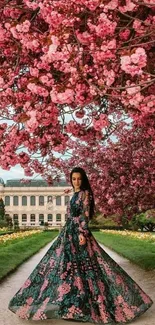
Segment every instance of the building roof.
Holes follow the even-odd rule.
[[[50,187],[48,186],[57,187],[63,187],[70,186],[70,184],[69,184],[64,180],[62,180],[59,182],[54,181],[52,185],[49,185],[46,181],[41,179],[35,180],[33,179],[29,181],[31,182],[25,183],[23,182],[19,179],[10,179],[12,180],[7,180],[5,186],[6,187]]]

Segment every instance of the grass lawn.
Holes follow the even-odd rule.
[[[151,270],[155,269],[155,241],[144,238],[144,239],[133,238],[129,235],[125,236],[118,234],[95,231],[94,230],[93,234],[98,241],[106,246],[110,248],[139,266],[146,270]],[[23,238],[14,239],[5,243],[0,243],[0,280],[13,271],[21,264],[30,257],[39,251],[43,247],[52,240],[58,235],[58,231],[46,231]]]
[[[12,240],[7,242],[8,243],[1,243],[0,246],[0,280],[1,280],[7,275],[11,272],[13,271],[21,264],[31,256],[35,254],[37,252],[43,247],[51,241],[58,235],[58,231],[45,231],[25,238]]]
[[[151,270],[155,269],[155,241],[147,239],[144,239],[132,238],[129,236],[123,236],[120,234],[115,234],[103,232],[93,232],[93,234],[97,241],[98,241],[116,252],[142,268],[146,270]]]

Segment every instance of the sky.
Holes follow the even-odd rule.
[[[6,183],[6,180],[11,179],[16,179],[29,178],[24,176],[24,171],[21,167],[17,165],[17,166],[11,168],[10,171],[7,171],[1,168],[0,169],[0,176]],[[36,178],[40,179],[41,177],[40,175]],[[35,174],[33,177],[30,178],[33,179],[35,177],[36,180]]]

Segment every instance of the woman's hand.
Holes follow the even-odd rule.
[[[81,245],[85,245],[86,243],[86,239],[83,234],[80,234],[79,237],[79,244]]]

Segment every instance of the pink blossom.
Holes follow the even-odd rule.
[[[85,44],[91,44],[89,43],[93,40],[93,36],[87,32],[82,33],[78,32],[77,31],[76,35],[80,43]]]
[[[107,118],[105,114],[101,114],[99,119],[98,120],[94,120],[94,123],[93,123],[95,130],[101,129],[108,126],[109,124],[109,120],[108,122]]]
[[[76,111],[75,115],[76,115],[77,118],[83,118],[85,114],[85,111],[83,110],[79,110],[81,111]]]
[[[36,68],[34,68],[30,67],[30,74],[35,77],[38,77],[39,75],[39,70]]]
[[[115,200],[111,198],[108,200],[108,204],[112,205],[115,201],[113,201]]]
[[[53,35],[51,38],[52,42],[52,43],[49,47],[48,56],[50,57],[51,54],[56,52],[57,48],[60,44],[59,40],[57,39],[59,38]]]
[[[122,40],[126,40],[125,41],[129,39],[130,34],[130,30],[128,29],[121,31],[119,35]]]
[[[38,127],[39,123],[37,120],[37,112],[35,111],[30,111],[29,110],[28,115],[30,118],[25,124],[28,130],[33,130]]]
[[[130,55],[132,56],[122,56],[121,59],[121,66],[122,70],[123,70],[127,73],[131,74],[133,76],[137,74],[141,74],[142,72],[141,68],[145,67],[146,66],[147,58],[145,50],[142,48],[138,48],[134,51],[136,52]]]
[[[74,91],[71,89],[66,89],[66,91],[62,93],[58,93],[54,91],[51,91],[50,93],[52,101],[55,103],[64,104],[62,103],[71,104],[69,103],[73,102],[74,98]]]
[[[17,24],[16,27],[17,31],[23,33],[27,33],[29,30],[31,24],[29,20],[25,20],[22,24]]]
[[[110,2],[106,4],[105,3],[104,8],[108,9],[113,10],[117,9],[118,5],[118,0],[110,0],[112,1],[108,1]]]
[[[105,2],[98,0],[33,1],[29,0],[22,0],[20,6],[13,6],[11,1],[1,8],[0,37],[1,48],[0,67],[0,102],[1,116],[6,119],[6,126],[0,127],[1,152],[0,159],[0,166],[8,170],[20,162],[27,176],[37,172],[51,183],[60,172],[65,174],[69,181],[68,174],[73,165],[78,164],[86,169],[90,176],[98,210],[106,216],[115,214],[120,224],[124,210],[128,217],[130,208],[130,217],[139,211],[139,205],[144,210],[153,205],[154,182],[152,178],[153,145],[155,136],[154,129],[154,99],[155,89],[153,76],[154,66],[154,25],[155,21],[153,4],[153,0],[144,0],[142,4],[136,0],[127,0],[123,2],[116,0],[109,0]],[[142,189],[141,197],[137,192],[138,185]],[[115,198],[113,204],[108,204],[109,198]],[[20,154],[22,147],[28,155]],[[144,19],[139,20],[139,9]],[[60,154],[58,159],[54,158],[56,153]],[[102,113],[107,117],[101,119]],[[128,16],[125,20],[124,13]],[[38,158],[38,152],[42,158]]]
[[[130,0],[126,0],[126,5],[124,6],[119,6],[119,10],[122,12],[128,12],[129,10],[129,12],[134,10],[136,6],[135,3],[134,3]]]
[[[27,87],[31,92],[35,94],[39,94],[40,96],[47,97],[49,93],[48,92],[44,87],[39,86],[34,83],[29,83],[27,86]]]
[[[4,28],[3,28],[1,24],[0,25],[0,43],[4,41],[6,36],[6,32]]]
[[[0,87],[3,87],[4,85],[4,80],[1,76],[0,78]]]

